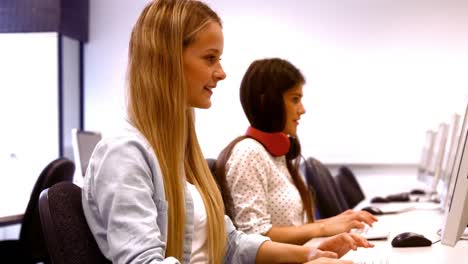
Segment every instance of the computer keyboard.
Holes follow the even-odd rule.
[[[352,233],[358,234],[362,236],[368,240],[387,240],[390,233],[389,230],[383,226],[378,225],[374,225],[373,227],[367,225],[362,229],[356,229],[352,230]]]
[[[408,202],[410,201],[410,197],[409,193],[399,193],[397,194],[392,194],[387,196],[386,198],[391,202]]]
[[[384,258],[380,259],[368,259],[364,260],[354,261],[354,264],[390,264],[390,262],[388,258]]]
[[[407,212],[415,209],[415,204],[413,203],[389,203],[391,204],[387,204],[379,205],[378,207],[383,213],[384,214],[394,214]]]

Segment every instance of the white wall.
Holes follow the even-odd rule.
[[[19,214],[24,213],[34,184],[43,168],[51,161],[59,157],[58,132],[58,70],[57,33],[36,33],[16,34],[2,33],[0,37],[0,121],[2,125],[0,133],[0,216]],[[6,228],[0,230],[0,239],[4,239],[17,236],[17,226],[13,230]]]
[[[197,131],[206,157],[216,157],[219,151],[232,139],[245,131],[247,124],[238,99],[238,89],[241,78],[250,62],[255,59],[276,56],[288,59],[302,70],[307,79],[304,101],[307,111],[301,120],[299,131],[305,156],[313,156],[327,163],[417,163],[424,140],[425,132],[428,128],[437,128],[441,121],[449,122],[453,111],[462,112],[468,95],[468,79],[466,72],[468,65],[468,1],[456,0],[384,0],[377,1],[351,0],[312,0],[306,1],[258,0],[218,1],[208,0],[209,5],[218,12],[224,22],[225,48],[222,62],[229,78],[219,84],[212,98],[212,109],[197,111]],[[127,48],[130,31],[140,11],[148,1],[112,0],[91,1],[90,28],[90,41],[85,48],[85,128],[108,134],[118,128],[125,113],[124,95]]]

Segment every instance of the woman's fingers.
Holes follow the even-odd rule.
[[[350,231],[352,229],[362,229],[366,226],[361,221],[357,220],[350,220],[352,221],[348,222],[349,226],[347,230],[345,231]]]
[[[374,247],[374,244],[371,243],[365,238],[364,237],[357,234],[349,234],[355,242],[357,246],[361,247],[368,248]]]
[[[304,264],[353,264],[353,262],[348,260],[342,260],[330,258],[329,258],[324,257],[320,258],[310,261]]]
[[[343,254],[347,253],[350,249],[355,250],[357,250],[357,244],[354,238],[348,233],[344,233],[339,235],[341,235],[341,238],[344,243],[343,244],[347,245],[346,252],[343,252]]]
[[[350,249],[356,250],[357,248],[356,244],[353,238],[347,233],[342,233],[328,238],[321,243],[318,248],[321,250],[326,251],[332,251],[338,254],[338,257],[340,257],[347,253]]]
[[[349,222],[355,220],[362,222],[370,226],[375,222],[378,221],[377,217],[365,211],[357,211],[347,210],[341,214],[329,220],[332,223]]]
[[[358,219],[366,223],[371,226],[372,226],[372,222],[373,223],[377,221],[378,221],[377,217],[373,215],[366,211],[360,211],[356,212]]]
[[[352,214],[348,215],[349,218],[347,219],[352,220],[357,220],[361,222],[363,222],[370,226],[375,222],[379,220],[373,215],[365,211],[357,211]]]

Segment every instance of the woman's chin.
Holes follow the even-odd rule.
[[[197,103],[198,104],[193,104],[190,106],[194,108],[205,109],[209,109],[211,106],[212,105],[211,100],[206,100],[208,101]]]

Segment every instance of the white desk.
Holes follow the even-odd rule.
[[[0,240],[11,239],[17,239],[19,234],[20,224],[22,221],[31,193],[33,187],[38,174],[36,173],[32,173],[29,167],[17,160],[12,161],[3,159],[0,162],[2,164],[0,180]]]
[[[455,247],[445,246],[438,242],[429,247],[399,248],[393,248],[390,241],[397,235],[404,232],[413,232],[422,234],[433,242],[441,239],[437,233],[442,226],[444,220],[444,216],[442,212],[438,210],[420,210],[416,209],[405,213],[389,215],[378,216],[379,220],[378,224],[383,226],[391,232],[388,241],[373,241],[376,247],[368,249],[359,249],[356,251],[352,251],[341,258],[356,261],[375,259],[383,259],[387,258],[391,264],[423,263],[438,264],[455,264],[468,262],[468,241],[459,241]],[[355,208],[361,208],[367,203],[362,203]]]
[[[31,180],[27,181],[20,177],[15,178],[15,177],[8,175],[0,179],[0,219],[6,219],[13,216],[24,214],[30,198],[31,193],[34,183],[35,182]]]

